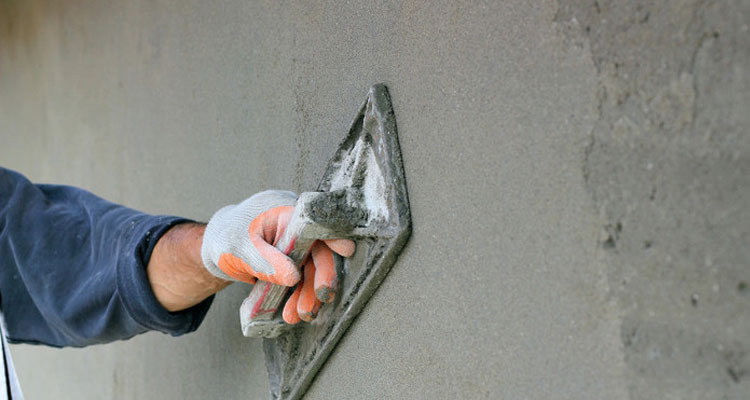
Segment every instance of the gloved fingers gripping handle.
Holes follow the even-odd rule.
[[[216,276],[225,279],[254,283],[256,278],[279,284],[288,284],[295,281],[295,272],[299,281],[299,271],[289,272],[291,261],[282,253],[270,245],[282,235],[283,229],[293,211],[297,196],[293,192],[283,191],[263,191],[238,204],[224,207],[214,214],[207,226],[202,245],[202,259],[207,270]],[[272,253],[266,246],[271,247]]]
[[[313,260],[316,271],[314,278],[314,291],[317,298],[322,302],[329,303],[333,301],[338,286],[338,282],[333,251],[329,248],[330,244],[318,241],[313,246],[311,252],[311,256]]]
[[[294,286],[301,278],[299,269],[289,257],[282,252],[292,249],[279,249],[275,247],[283,236],[291,218],[294,212],[294,206],[283,206],[274,208],[263,213],[261,218],[257,218],[250,223],[249,232],[250,241],[261,257],[258,264],[254,268],[256,277],[262,280],[285,286]]]
[[[354,254],[355,248],[355,242],[350,239],[327,239],[323,242],[333,251],[338,254],[344,257],[349,257]]]
[[[302,289],[302,285],[297,285],[294,291],[287,301],[283,310],[282,316],[285,322],[289,324],[295,324],[300,323],[301,319],[297,310],[297,306]]]
[[[303,321],[310,322],[316,317],[322,303],[315,295],[314,286],[314,280],[316,273],[316,267],[312,259],[309,258],[304,266],[304,277],[301,283],[301,289],[299,299],[297,305],[297,311],[299,316]]]

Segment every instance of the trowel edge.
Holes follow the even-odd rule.
[[[411,234],[411,219],[406,184],[395,119],[388,91],[385,85],[377,84],[371,88],[366,99],[352,123],[348,134],[331,160],[318,188],[319,192],[339,189],[333,179],[337,171],[343,168],[342,164],[359,139],[370,140],[381,172],[388,184],[386,201],[390,212],[388,228],[370,240],[362,274],[355,277],[347,276],[343,279],[357,279],[356,293],[343,299],[340,314],[336,319],[324,322],[328,325],[325,337],[316,344],[310,354],[301,355],[309,360],[290,360],[287,353],[292,348],[300,350],[294,341],[301,342],[304,335],[304,328],[294,330],[276,339],[264,339],[263,344],[268,368],[272,399],[298,399],[305,393],[315,376],[348,328],[367,303],[395,262]]]

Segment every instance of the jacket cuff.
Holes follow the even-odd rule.
[[[175,336],[182,335],[196,330],[203,320],[213,300],[213,295],[193,307],[177,312],[168,312],[157,300],[154,295],[149,282],[146,270],[147,265],[154,248],[158,241],[169,229],[178,224],[194,221],[185,218],[162,216],[149,216],[146,218],[131,222],[125,228],[124,240],[118,248],[124,253],[118,258],[117,273],[117,288],[122,301],[126,309],[134,320],[148,330],[155,330]]]

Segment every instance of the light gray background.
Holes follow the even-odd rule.
[[[312,385],[307,398],[747,399],[750,395],[750,143],[749,2],[611,2],[605,1],[411,2],[364,1],[336,2],[39,1],[0,1],[0,163],[41,182],[74,184],[146,212],[176,214],[204,220],[220,207],[266,188],[313,190],[371,84],[384,81],[390,88],[396,113],[414,221],[413,235],[397,264]],[[268,383],[259,341],[240,336],[236,309],[249,288],[235,285],[219,295],[199,332],[178,339],[151,332],[128,341],[81,350],[12,346],[23,387],[29,399],[257,399],[267,398]]]

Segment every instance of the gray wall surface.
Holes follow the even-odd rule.
[[[176,214],[205,220],[218,208],[266,188],[313,190],[371,84],[383,81],[389,86],[396,115],[412,208],[413,236],[398,262],[315,380],[306,398],[651,399],[748,399],[750,385],[750,1],[611,2],[607,1],[407,2],[291,2],[83,1],[52,2],[0,0],[0,163],[39,181],[79,185],[104,197],[148,212]],[[241,337],[236,310],[249,288],[236,284],[220,294],[199,332],[177,339],[153,332],[124,342],[81,349],[55,349],[20,345],[11,347],[28,399],[205,399],[266,399],[268,383],[259,340]]]

